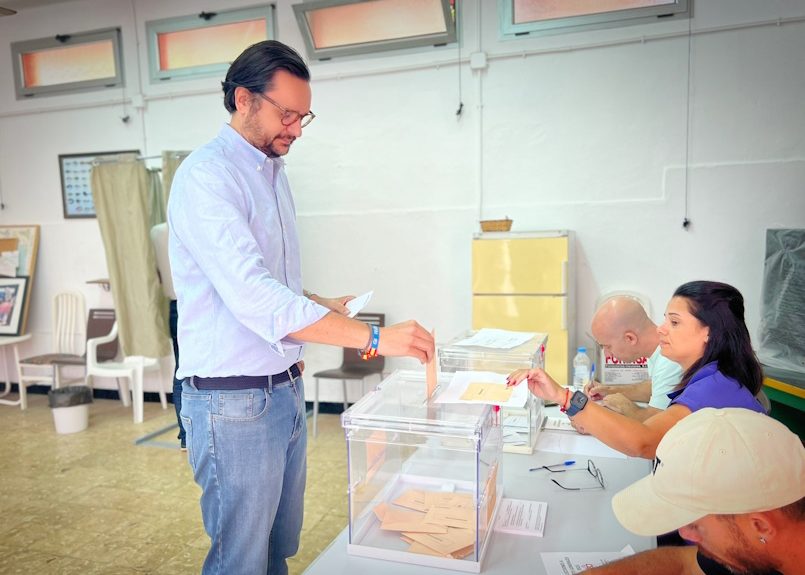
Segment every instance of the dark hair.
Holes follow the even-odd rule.
[[[761,390],[763,374],[760,365],[751,346],[750,337],[744,318],[744,300],[739,291],[730,285],[718,282],[706,281],[694,281],[682,285],[674,292],[674,296],[686,299],[691,314],[709,329],[709,337],[702,357],[685,372],[682,378],[682,385],[686,385],[692,377],[702,366],[715,361],[720,371],[751,391],[754,396]]]
[[[780,509],[785,516],[794,521],[801,522],[805,521],[805,496],[797,501],[780,508]]]
[[[230,66],[222,86],[224,94],[224,107],[231,113],[236,110],[235,99],[235,88],[243,87],[255,93],[263,92],[270,89],[274,74],[280,69],[306,81],[310,81],[310,72],[300,55],[292,48],[280,42],[272,40],[267,40],[252,45],[245,49]]]

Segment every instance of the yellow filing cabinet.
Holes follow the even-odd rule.
[[[551,232],[509,233],[478,233],[473,240],[472,286],[473,290],[472,313],[472,329],[493,328],[547,333],[546,370],[560,383],[567,385],[570,369],[572,333],[575,322],[575,306],[573,298],[572,258],[573,246],[571,233],[566,231]]]

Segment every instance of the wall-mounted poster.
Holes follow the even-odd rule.
[[[21,225],[17,226],[0,226],[0,281],[4,281],[8,278],[13,279],[22,277],[28,280],[24,283],[25,297],[20,299],[23,306],[21,320],[19,327],[19,333],[25,333],[38,252],[40,229],[38,225]]]
[[[76,154],[65,154],[59,155],[59,159],[62,189],[64,218],[91,218],[96,216],[91,186],[90,172],[96,159],[109,159],[122,154],[130,154],[139,155],[139,150],[120,151]]]
[[[23,321],[23,311],[26,305],[26,286],[28,278],[22,277],[11,278],[3,277],[0,280],[0,335],[11,336],[21,335],[23,332],[22,320]]]

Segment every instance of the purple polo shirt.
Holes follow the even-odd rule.
[[[668,394],[671,399],[671,405],[679,404],[689,408],[693,412],[706,407],[719,408],[743,408],[766,414],[762,406],[748,389],[742,386],[734,379],[725,375],[718,370],[717,362],[712,362],[705,365],[698,370],[684,388]]]

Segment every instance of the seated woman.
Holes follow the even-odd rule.
[[[611,447],[631,456],[654,458],[657,445],[666,432],[677,422],[694,411],[704,408],[742,407],[762,413],[766,412],[755,397],[762,385],[762,372],[751,346],[749,333],[744,321],[744,303],[741,294],[732,286],[718,282],[696,281],[684,284],[677,289],[666,309],[665,322],[658,328],[662,355],[682,365],[684,373],[678,389],[669,395],[672,400],[668,409],[641,422],[626,417],[591,401],[580,391],[572,395],[541,369],[515,371],[507,377],[509,385],[515,385],[526,379],[533,394],[546,400],[556,402],[571,418],[574,424]]]

